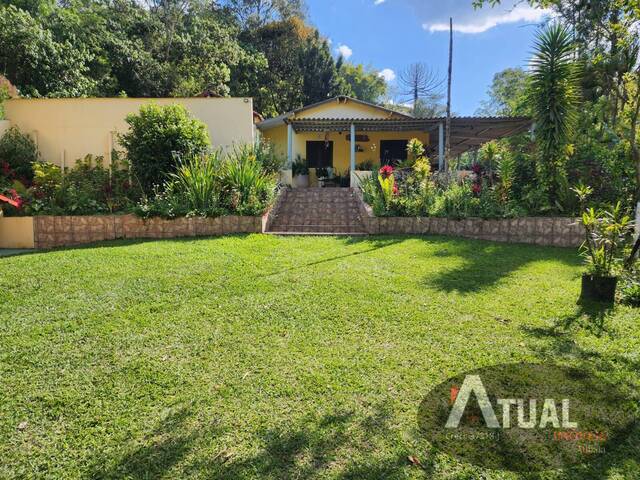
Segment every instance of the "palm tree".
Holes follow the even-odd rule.
[[[531,61],[531,80],[529,92],[529,102],[532,108],[535,125],[535,133],[539,156],[538,163],[538,174],[541,186],[547,194],[552,207],[560,208],[568,190],[565,162],[569,143],[572,137],[577,116],[577,108],[580,97],[579,92],[580,68],[574,58],[574,43],[568,30],[558,22],[540,31],[534,45],[534,55]]]

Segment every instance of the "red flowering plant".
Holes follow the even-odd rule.
[[[393,167],[389,165],[386,165],[379,169],[379,175],[386,179],[393,175],[394,171]]]
[[[392,166],[387,165],[380,168],[378,175],[378,180],[383,197],[386,210],[389,211],[393,197],[393,196],[398,194],[398,188],[394,176],[394,170]]]
[[[480,164],[475,164],[471,167],[473,174],[472,179],[473,181],[472,186],[472,190],[473,194],[477,197],[481,195],[482,189],[482,177],[483,169]]]

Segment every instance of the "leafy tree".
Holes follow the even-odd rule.
[[[304,0],[222,0],[222,4],[231,10],[245,28],[252,28],[261,27],[272,21],[287,20],[295,17],[300,18],[304,18]]]
[[[40,96],[45,95],[55,97],[88,95],[94,92],[95,82],[88,76],[89,70],[86,65],[92,55],[83,48],[70,41],[56,41],[51,32],[43,27],[28,13],[12,5],[0,6],[0,62],[3,67],[3,73],[12,83],[18,87],[23,95]]]
[[[321,38],[319,33],[316,29],[313,33],[307,36],[301,52],[301,68],[303,75],[303,104],[310,104],[339,95],[349,93],[348,87],[342,82],[337,69],[336,63],[331,55],[327,42]]]
[[[557,23],[541,31],[535,43],[535,53],[531,63],[531,86],[529,98],[536,127],[536,141],[539,151],[538,173],[542,188],[547,195],[552,206],[560,207],[568,189],[565,163],[570,140],[574,132],[579,96],[579,71],[573,58],[574,45],[567,29]]]
[[[481,102],[481,106],[477,111],[477,115],[494,116],[510,116],[526,114],[527,109],[526,94],[528,79],[527,73],[521,68],[508,68],[494,75],[491,87],[488,92],[489,99]]]
[[[180,158],[205,152],[211,147],[206,125],[198,120],[192,118],[184,107],[180,105],[159,106],[154,104],[141,106],[139,113],[127,115],[126,120],[130,128],[128,132],[120,136],[120,143],[125,149],[134,174],[145,192],[151,193],[155,185],[161,184],[167,175],[175,172],[177,163]]]
[[[372,103],[379,103],[385,96],[387,92],[387,85],[384,79],[380,77],[379,72],[370,67],[364,67],[362,64],[356,65],[350,63],[342,62],[342,57],[337,60],[339,64],[338,71],[340,76],[349,88],[349,94],[360,100]]]

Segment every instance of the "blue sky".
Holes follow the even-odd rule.
[[[397,81],[392,78],[406,66],[415,62],[427,63],[444,77],[447,69],[448,41],[448,20],[451,15],[454,20],[454,51],[452,101],[452,111],[458,115],[473,115],[485,96],[494,74],[508,67],[526,67],[534,35],[546,12],[531,8],[526,3],[513,0],[503,0],[503,7],[473,10],[472,0],[307,0],[308,18],[330,42],[335,55],[339,49],[351,62],[369,65],[385,73],[392,89]]]

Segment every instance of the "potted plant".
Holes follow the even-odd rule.
[[[309,169],[306,160],[298,156],[292,166],[293,185],[297,188],[305,188],[309,186]]]
[[[585,240],[581,247],[581,253],[586,262],[587,270],[582,277],[582,285],[581,298],[586,299],[614,303],[616,290],[618,281],[617,270],[621,263],[622,251],[625,243],[632,232],[633,224],[629,216],[624,214],[620,201],[614,207],[596,212],[593,208],[589,208],[582,216],[582,221],[585,231]]]

